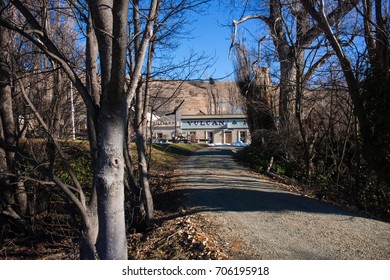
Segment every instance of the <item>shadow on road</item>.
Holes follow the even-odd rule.
[[[348,211],[344,208],[317,199],[305,197],[282,189],[271,182],[251,175],[250,171],[239,165],[234,161],[232,156],[236,149],[224,147],[216,147],[199,151],[195,153],[183,164],[181,173],[177,178],[177,182],[182,187],[180,191],[186,202],[193,212],[218,211],[251,212],[262,211],[275,212],[288,211],[329,214],[336,214],[353,217],[362,217],[362,215]]]
[[[211,223],[217,225],[217,230],[226,244],[232,244],[238,239],[242,244],[246,244],[245,250],[254,258],[263,259],[388,259],[389,253],[389,224],[378,222],[330,203],[291,192],[268,179],[263,178],[236,163],[231,155],[236,151],[227,147],[215,147],[196,152],[187,159],[176,172],[175,179],[179,188],[170,192],[171,197],[176,196],[181,198],[186,211],[172,211],[170,216],[163,219],[169,219],[178,215],[205,212]],[[165,201],[169,201],[169,195],[165,194]]]
[[[272,191],[265,191],[250,189],[221,188],[205,189],[197,188],[199,189],[187,189],[183,190],[183,195],[186,201],[192,206],[196,208],[198,212],[202,211],[232,211],[236,212],[265,211],[272,212],[285,211],[308,212],[312,213],[335,214],[354,216],[358,216],[357,214],[344,210],[342,207],[338,207],[325,202],[310,198],[284,192]]]

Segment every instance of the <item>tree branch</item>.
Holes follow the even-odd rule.
[[[237,33],[238,25],[239,25],[247,21],[254,19],[258,19],[264,22],[268,25],[270,25],[270,19],[260,14],[255,14],[253,15],[249,15],[244,17],[239,20],[233,20],[232,24],[233,26],[233,33],[231,43],[229,49],[229,57],[230,55],[232,50],[235,44]]]
[[[81,95],[86,106],[88,111],[93,115],[95,114],[96,108],[93,103],[92,99],[83,83],[73,69],[69,64],[68,60],[64,57],[55,45],[50,39],[44,31],[42,27],[28,9],[18,0],[13,0],[11,1],[14,5],[23,15],[28,22],[38,39],[34,39],[29,33],[18,27],[2,17],[0,17],[0,24],[17,32],[24,36],[30,40],[47,55],[57,62],[62,67]]]
[[[23,84],[20,79],[17,79],[18,82],[21,89],[22,95],[23,97],[30,107],[38,121],[52,140],[68,172],[72,180],[75,184],[80,197],[80,201],[86,210],[86,198],[83,191],[81,186],[73,170],[67,162],[60,146],[58,142],[52,134],[51,134],[49,129],[45,122],[29,98],[26,92]]]
[[[331,50],[326,53],[311,66],[307,71],[302,80],[303,84],[306,84],[308,81],[314,74],[331,56],[335,54],[333,50]]]
[[[144,31],[144,33],[137,55],[135,63],[135,67],[130,82],[127,96],[126,101],[128,109],[134,96],[135,92],[141,72],[143,63],[148,45],[150,40],[153,35],[153,27],[157,19],[157,14],[158,0],[152,0],[150,5],[148,21]]]
[[[324,11],[324,15],[328,22],[330,27],[339,22],[341,19],[355,7],[356,7],[360,0],[348,0],[346,1],[338,1],[338,6],[326,16]],[[319,23],[317,23],[303,35],[300,39],[298,43],[300,46],[307,47],[323,32],[321,27]],[[312,6],[311,1],[304,0],[306,4]]]

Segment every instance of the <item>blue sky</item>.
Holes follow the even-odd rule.
[[[214,63],[211,67],[207,68],[202,75],[198,74],[190,76],[190,79],[202,79],[206,80],[211,77],[216,80],[234,81],[234,65],[233,67],[234,53],[229,57],[229,49],[231,44],[232,28],[232,19],[238,19],[243,11],[243,7],[237,4],[236,8],[231,7],[230,1],[210,0],[208,7],[204,7],[204,13],[196,13],[192,12],[187,19],[193,22],[184,28],[190,31],[187,36],[192,39],[180,39],[180,47],[170,54],[174,57],[174,61],[178,64],[182,63],[195,53],[199,55],[203,54],[211,59]],[[244,35],[246,42],[250,44],[253,40],[264,36],[264,29],[259,29],[259,24],[255,21],[249,21],[239,26],[239,34]]]
[[[233,72],[233,68],[232,55],[229,59],[229,53],[231,30],[227,25],[230,25],[229,14],[229,10],[225,8],[225,9],[219,7],[218,3],[214,4],[212,3],[209,8],[208,12],[204,14],[194,16],[195,21],[189,28],[193,30],[191,34],[192,39],[188,40],[183,40],[179,49],[175,53],[177,58],[188,56],[192,50],[198,53],[204,53],[211,58],[214,57],[215,63],[211,68],[206,71],[203,77],[193,77],[196,78],[208,79],[211,75],[214,79],[219,79],[227,76]],[[231,80],[235,79],[233,74],[229,77],[225,78],[225,80]]]

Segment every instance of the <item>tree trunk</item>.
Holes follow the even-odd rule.
[[[135,120],[135,128],[136,142],[138,157],[139,181],[143,194],[143,201],[146,214],[146,220],[147,226],[152,226],[154,218],[154,209],[152,195],[150,190],[148,164],[146,156],[145,137],[143,133],[144,129],[143,128],[144,121],[143,120],[143,115],[146,113],[142,111],[144,107],[142,100],[143,93],[140,85],[136,92]]]
[[[127,33],[128,7],[128,1],[124,0],[103,0],[94,2],[91,6],[92,15],[99,47],[102,91],[99,114],[97,121],[97,171],[96,178],[97,206],[99,221],[99,229],[96,247],[100,259],[127,259],[127,247],[124,204],[124,156],[123,156],[127,114],[126,98],[124,88],[126,68]]]
[[[131,131],[131,127],[128,122],[126,134],[126,142],[124,150],[124,155],[125,163],[127,174],[125,182],[125,185],[128,190],[129,195],[130,199],[129,198],[131,209],[129,225],[139,225],[143,219],[142,204],[142,191],[141,187],[137,184],[136,177],[134,170],[134,166],[130,152],[132,147],[130,147],[131,143],[129,136],[129,131]]]
[[[125,135],[125,129],[124,120],[126,120],[126,112],[125,108],[120,109],[108,108],[103,108],[99,120],[98,149],[97,178],[96,183],[98,202],[99,232],[97,243],[97,251],[101,259],[127,259],[127,246],[124,207],[124,162],[123,151]],[[124,100],[122,104],[126,104]]]
[[[61,131],[61,121],[63,121],[63,115],[64,107],[66,99],[66,94],[64,90],[64,84],[65,80],[62,71],[59,69],[53,73],[53,80],[54,82],[52,86],[52,98],[50,106],[51,116],[50,120],[48,120],[49,126],[51,132],[55,138],[59,138],[64,135],[64,131]]]
[[[77,75],[75,70],[50,38],[44,25],[39,23],[28,7],[18,0],[13,0],[12,3],[26,19],[21,27],[1,16],[0,23],[9,28],[17,31],[33,43],[44,53],[58,64],[68,76],[78,90],[88,110],[89,132],[93,139],[90,144],[97,144],[91,148],[94,168],[94,187],[96,187],[96,208],[90,203],[87,215],[85,197],[79,185],[77,187],[78,194],[73,193],[73,189],[62,182],[52,173],[46,171],[45,175],[49,177],[62,189],[79,209],[84,223],[84,234],[83,246],[89,248],[82,252],[86,258],[95,258],[95,252],[92,247],[96,246],[97,257],[101,259],[127,259],[127,248],[124,206],[124,143],[126,128],[127,112],[134,95],[136,86],[140,77],[147,46],[153,33],[153,25],[157,17],[157,0],[152,0],[149,7],[148,21],[142,34],[136,34],[142,37],[137,53],[129,87],[127,95],[124,90],[126,70],[126,54],[128,43],[128,24],[129,0],[105,0],[87,1],[91,14],[96,36],[99,53],[99,63],[95,64],[91,59],[90,68],[100,65],[100,97],[94,98],[98,91],[93,88],[97,79],[90,83],[89,91]],[[98,231],[96,240],[96,226],[95,213],[97,213]],[[26,26],[34,31],[34,35],[24,30]],[[89,44],[90,57],[94,59],[93,50]]]
[[[91,203],[87,210],[87,215],[88,219],[84,222],[81,239],[80,246],[80,260],[93,260],[98,258],[98,254],[96,250],[96,241],[97,241],[99,225],[97,213],[97,200]]]
[[[154,225],[154,207],[153,200],[150,188],[149,180],[148,161],[147,163],[145,144],[144,138],[142,133],[136,135],[137,143],[137,149],[139,160],[139,169],[140,183],[142,188],[143,194],[143,200],[145,209],[147,226],[150,227]]]
[[[3,138],[6,144],[10,146],[15,146],[17,137],[14,116],[11,85],[10,74],[10,64],[8,44],[10,42],[10,38],[8,32],[5,28],[0,27],[0,118]],[[2,161],[6,164],[6,172],[13,175],[7,176],[6,184],[10,184],[6,187],[10,192],[8,198],[9,198],[8,203],[15,204],[20,220],[27,212],[27,205],[28,203],[27,196],[24,185],[18,178],[16,157],[14,152],[6,151],[4,154],[6,158]]]
[[[143,101],[143,93],[140,84],[135,84],[135,79],[130,86],[130,91],[133,87],[136,95],[135,106],[135,129],[138,158],[139,180],[143,195],[143,199],[146,215],[147,226],[153,226],[154,222],[154,209],[152,195],[150,190],[148,164],[146,156],[145,138],[144,131],[144,124],[147,122],[145,118],[147,113],[144,109],[147,108],[148,102],[147,95]],[[135,55],[136,64],[133,70],[133,76],[137,77],[140,72],[139,63],[141,58],[145,56],[147,44],[148,44],[153,36],[153,27],[156,22],[156,18],[159,8],[159,0],[154,0],[150,5],[149,14],[149,20],[144,31],[142,41],[139,37],[135,39],[134,44]],[[133,15],[134,19],[134,33],[136,34],[140,32],[139,13],[135,10],[139,10],[139,0],[133,1],[133,3],[135,14]],[[149,51],[153,51],[153,46],[151,46]],[[148,61],[148,66],[151,66],[151,61]],[[131,97],[129,94],[128,99],[128,104]],[[148,58],[153,59],[150,54]]]
[[[353,103],[354,113],[358,120],[363,144],[363,155],[368,164],[389,187],[390,183],[389,139],[390,114],[388,110],[390,103],[390,99],[388,96],[388,90],[390,86],[389,75],[389,67],[390,62],[389,57],[390,52],[388,30],[381,28],[377,29],[378,37],[375,43],[376,53],[372,50],[368,51],[369,55],[375,53],[375,57],[370,58],[371,65],[368,66],[372,68],[367,70],[371,71],[362,85],[354,74],[352,64],[333,31],[326,15],[323,1],[320,2],[319,11],[309,0],[301,0],[304,7],[317,22],[326,35],[340,62],[348,88],[349,94]],[[377,27],[382,25],[381,13],[377,10],[376,14],[379,18],[377,18]],[[377,5],[382,5],[381,1],[375,1]],[[365,27],[366,32],[370,32],[370,28]],[[370,42],[368,47],[374,47]],[[368,38],[373,34],[366,34]],[[376,6],[376,9],[381,9],[381,7]],[[366,7],[366,12],[371,10]],[[354,2],[349,5],[356,5]]]
[[[287,132],[290,130],[290,125],[292,120],[291,116],[293,112],[292,107],[292,99],[293,101],[296,86],[295,81],[295,65],[293,60],[290,56],[290,48],[286,46],[283,50],[278,51],[279,55],[280,65],[280,82],[279,105],[279,115],[281,127]]]

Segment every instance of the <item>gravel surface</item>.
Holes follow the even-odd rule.
[[[249,170],[235,163],[232,156],[238,148],[228,147],[210,147],[197,152],[190,156],[177,173],[177,182],[183,188],[185,200],[192,212],[206,213],[209,218],[227,250],[231,252],[233,258],[250,259],[390,259],[390,224],[368,218],[364,216],[316,199],[309,198],[283,189],[273,182],[255,174]]]

